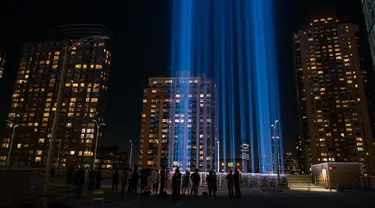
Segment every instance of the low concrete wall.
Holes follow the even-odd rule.
[[[10,206],[21,202],[27,199],[29,194],[30,182],[30,180],[32,172],[31,170],[0,170],[0,194],[1,198],[0,203],[0,207],[6,206]]]

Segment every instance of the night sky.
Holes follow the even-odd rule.
[[[107,125],[103,139],[99,142],[103,145],[119,145],[122,150],[128,150],[128,139],[134,140],[135,152],[138,156],[143,86],[147,87],[147,79],[151,76],[168,74],[170,41],[170,0],[137,0],[123,1],[115,0],[97,1],[93,0],[59,1],[39,1],[2,0],[0,4],[0,49],[8,50],[9,54],[3,81],[0,81],[0,120],[2,124],[0,130],[4,127],[4,123],[9,109],[12,91],[18,68],[22,44],[28,41],[44,40],[50,30],[56,26],[64,24],[103,24],[114,33],[113,41],[112,66],[109,81],[109,95],[106,105],[105,121]],[[293,34],[299,28],[306,25],[312,12],[329,10],[336,11],[337,16],[345,22],[352,22],[359,25],[362,35],[361,40],[362,44],[367,44],[367,40],[363,16],[360,1],[348,0],[274,0],[276,5],[277,25],[277,48],[279,59],[280,81],[281,85],[280,90],[284,147],[286,151],[293,151],[296,137],[300,130],[293,61]],[[368,50],[364,46],[364,50],[367,59]]]

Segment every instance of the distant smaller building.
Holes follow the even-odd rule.
[[[228,173],[231,169],[232,170],[238,169],[243,172],[242,161],[242,159],[238,158],[233,162],[232,160],[228,160],[224,162],[223,159],[220,159],[220,172],[224,172],[225,168],[223,167],[226,166],[226,169]]]
[[[288,152],[284,154],[284,168],[286,173],[293,174],[300,174],[301,170],[298,164],[298,160],[295,158],[291,152]]]
[[[341,185],[345,188],[360,188],[362,185],[361,177],[364,176],[364,167],[363,163],[357,162],[328,162],[324,163],[316,164],[311,166],[311,172],[314,182],[313,180],[314,185],[323,186],[328,189],[332,188],[336,188],[337,185]]]
[[[303,139],[301,135],[298,135],[296,138],[296,160],[297,160],[300,171],[300,174],[304,174],[304,152]]]
[[[104,169],[115,169],[119,170],[130,167],[129,166],[129,160],[128,153],[126,152],[120,152],[119,147],[117,146],[111,146],[109,147],[99,148],[98,152],[97,163],[99,164],[99,168]]]

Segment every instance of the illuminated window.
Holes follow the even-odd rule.
[[[45,143],[45,139],[43,138],[39,138],[39,141],[37,142],[41,143]]]
[[[76,63],[75,68],[81,68],[81,64],[77,64]]]
[[[92,97],[91,102],[98,102],[98,98],[93,98]]]
[[[21,148],[22,146],[21,142],[20,144],[19,142],[17,145],[17,148]]]
[[[74,155],[75,153],[75,151],[70,151],[69,153],[70,155]]]
[[[41,162],[42,158],[40,157],[35,157],[35,162]]]
[[[43,151],[41,150],[37,150],[36,153],[36,155],[42,155],[43,153]]]

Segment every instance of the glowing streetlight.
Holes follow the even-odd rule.
[[[96,119],[92,120],[95,122],[97,128],[96,135],[96,142],[94,154],[93,159],[93,168],[95,168],[96,157],[98,144],[99,139],[99,135],[100,127],[102,126],[106,126],[106,124],[102,122],[103,123],[99,123]]]

